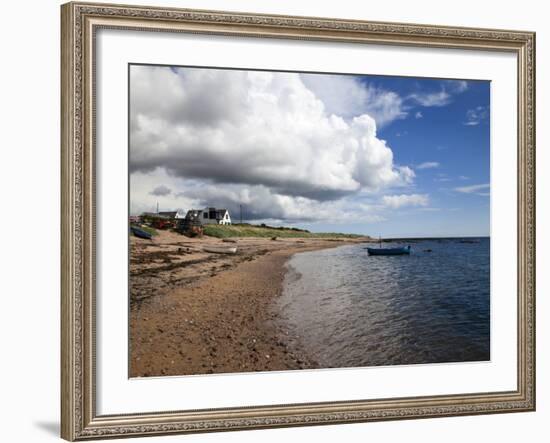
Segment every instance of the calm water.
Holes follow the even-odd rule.
[[[412,248],[411,256],[368,256],[365,243],[326,250],[296,254],[289,262],[283,294],[278,301],[284,324],[293,339],[300,343],[323,367],[341,367],[473,361],[490,360],[490,238],[480,238],[474,243],[462,243],[457,239],[426,240],[403,243],[385,243],[385,247],[410,244]]]

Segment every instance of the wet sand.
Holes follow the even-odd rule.
[[[318,367],[314,358],[292,340],[278,320],[278,313],[272,308],[274,299],[281,294],[286,260],[296,252],[334,247],[362,240],[302,239],[291,239],[237,238],[235,243],[227,243],[215,238],[190,239],[172,232],[162,231],[151,241],[131,237],[130,270],[130,377],[287,370]],[[204,252],[203,246],[238,246],[237,254],[219,254]]]

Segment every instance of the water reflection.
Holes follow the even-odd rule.
[[[343,367],[489,360],[490,339],[489,266],[489,239],[485,238],[476,243],[462,243],[457,240],[433,240],[414,243],[411,256],[369,256],[363,245],[355,245],[320,251],[298,254],[289,261],[284,293],[278,301],[278,308],[283,314],[284,327],[324,367]]]

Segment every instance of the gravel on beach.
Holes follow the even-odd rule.
[[[360,240],[298,239],[238,238],[234,245],[215,238],[190,239],[168,231],[161,231],[151,241],[130,237],[130,377],[136,377],[289,370],[318,367],[314,358],[287,336],[273,302],[282,292],[286,261],[296,252],[334,247]],[[227,247],[238,246],[237,254],[220,254],[203,252],[205,246]]]

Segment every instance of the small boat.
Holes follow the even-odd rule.
[[[411,250],[411,249],[410,245],[405,247],[393,248],[366,248],[368,252],[369,255],[409,255]]]
[[[205,252],[223,254],[235,254],[237,251],[237,247],[203,247],[203,251]]]
[[[152,240],[152,235],[144,230],[134,226],[129,227],[134,235],[135,236],[141,238],[150,240],[151,238]]]

